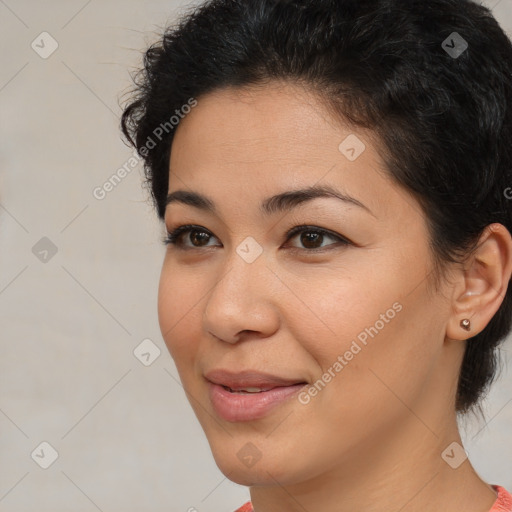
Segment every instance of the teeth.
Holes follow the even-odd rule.
[[[230,388],[228,388],[230,392],[235,393],[258,393],[263,391],[267,391],[272,388],[263,388],[251,387],[247,387],[249,388],[244,388],[236,391]]]

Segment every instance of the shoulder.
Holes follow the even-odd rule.
[[[497,499],[492,508],[489,512],[512,512],[512,496],[505,488],[498,485],[491,485],[497,491],[498,495]]]
[[[239,508],[234,511],[235,512],[254,512],[253,510],[252,503],[249,501],[247,502]]]

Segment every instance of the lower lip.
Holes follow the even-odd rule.
[[[258,419],[267,415],[271,410],[297,394],[306,384],[301,384],[279,387],[257,393],[249,393],[243,394],[230,392],[220,385],[208,382],[209,393],[210,399],[217,414],[224,419],[228,421],[248,421]]]

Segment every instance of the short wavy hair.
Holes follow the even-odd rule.
[[[164,217],[169,178],[169,160],[175,125],[168,120],[175,113],[181,115],[189,101],[221,88],[260,85],[276,80],[286,80],[309,87],[345,122],[371,129],[380,141],[387,174],[417,199],[427,220],[436,283],[445,276],[446,263],[460,263],[473,251],[486,225],[500,222],[512,233],[512,209],[506,191],[512,184],[512,44],[488,8],[469,0],[211,0],[190,9],[175,25],[164,29],[161,39],[146,50],[143,65],[134,78],[135,84],[121,119],[122,132],[144,160],[145,176],[160,220]],[[480,403],[497,373],[499,345],[511,330],[512,292],[509,286],[500,308],[482,332],[468,339],[459,376],[455,407],[458,414],[481,409]]]

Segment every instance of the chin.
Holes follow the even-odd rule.
[[[290,467],[289,460],[282,463],[274,458],[266,458],[263,454],[260,459],[251,464],[250,462],[244,463],[243,456],[238,456],[240,449],[233,450],[230,448],[225,448],[212,452],[216,463],[221,472],[230,480],[240,485],[247,486],[255,486],[276,485],[276,481],[283,485],[294,483],[293,473]]]
[[[248,469],[244,470],[245,469],[236,468],[238,469],[231,469],[231,471],[225,471],[221,469],[221,471],[227,479],[239,485],[248,487],[253,486],[260,486],[269,485],[273,483],[271,478],[267,475],[266,480],[263,476],[260,478],[252,474],[252,470]]]
[[[221,465],[217,464],[221,472],[231,481],[237,484],[248,487],[251,486],[258,486],[275,485],[277,479],[274,477],[272,470],[262,465],[260,467],[244,468],[240,464],[236,464]]]

